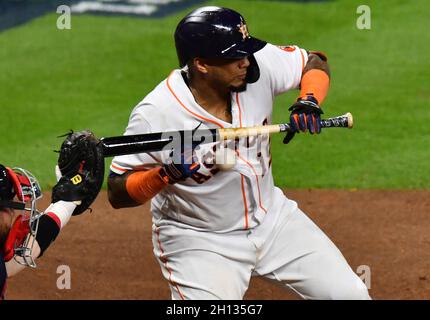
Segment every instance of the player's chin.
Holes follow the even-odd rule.
[[[230,86],[230,91],[235,92],[241,92],[246,91],[247,87],[247,82],[244,80],[239,80],[237,84],[235,83]]]

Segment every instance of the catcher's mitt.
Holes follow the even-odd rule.
[[[70,132],[62,144],[58,161],[57,173],[61,174],[57,183],[54,187],[52,193],[52,202],[54,203],[60,200],[67,201],[80,201],[80,203],[73,212],[73,215],[78,215],[85,211],[90,206],[97,196],[102,186],[104,177],[104,159],[102,149],[100,142],[90,130],[76,132]]]

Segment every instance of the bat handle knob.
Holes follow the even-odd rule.
[[[349,129],[353,128],[353,117],[351,113],[349,112],[344,115],[347,117],[348,128],[351,128]]]

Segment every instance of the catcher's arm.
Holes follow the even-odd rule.
[[[63,227],[66,225],[77,205],[71,202],[60,201],[50,205],[39,219],[36,237],[29,234],[28,243],[32,244],[31,257],[22,257],[17,255],[5,264],[8,277],[12,277],[29,266],[29,261],[33,262],[42,256],[44,252],[55,240]],[[37,266],[33,264],[32,267]]]
[[[26,268],[26,267],[25,263],[21,257],[16,258],[18,261],[15,260],[15,258],[5,263],[6,268],[7,272],[7,277],[10,278],[14,276]],[[40,253],[40,248],[37,242],[35,242],[32,252],[32,259],[36,260],[38,257]],[[34,241],[34,239],[31,235],[31,241]],[[23,263],[19,263],[20,259]]]
[[[52,202],[54,203],[60,200],[73,202],[80,201],[80,203],[73,212],[73,215],[78,215],[86,211],[96,198],[100,191],[104,180],[104,160],[103,151],[99,141],[89,129],[75,133],[71,132],[67,136],[61,147],[58,163],[57,173],[60,177],[57,185],[53,188],[52,197]]]
[[[15,276],[18,273],[26,268],[25,260],[21,257],[15,257],[15,258],[5,263],[8,278]],[[30,241],[35,243],[31,252],[32,255],[31,257],[34,261],[35,260],[39,257],[41,250],[39,244],[35,241],[34,237],[30,235]]]
[[[31,256],[22,257],[17,255],[11,260],[6,263],[8,277],[14,276],[27,266],[36,267],[34,261],[42,256],[45,251],[54,241],[73,215],[77,215],[83,213],[95,199],[101,187],[103,181],[104,167],[104,160],[101,154],[98,145],[98,141],[90,131],[84,131],[68,134],[61,147],[58,163],[56,168],[57,182],[52,191],[52,203],[38,220],[37,232],[35,236],[29,235],[28,243],[32,244]]]

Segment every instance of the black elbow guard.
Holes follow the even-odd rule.
[[[328,61],[328,58],[327,57],[323,52],[319,51],[309,51],[308,54],[313,54],[317,55],[320,59],[326,62]]]
[[[38,231],[37,230],[36,240],[38,243],[41,250],[39,257],[41,257],[45,251],[49,246],[56,238],[60,232],[60,228],[53,218],[47,215],[42,215],[39,220]]]

